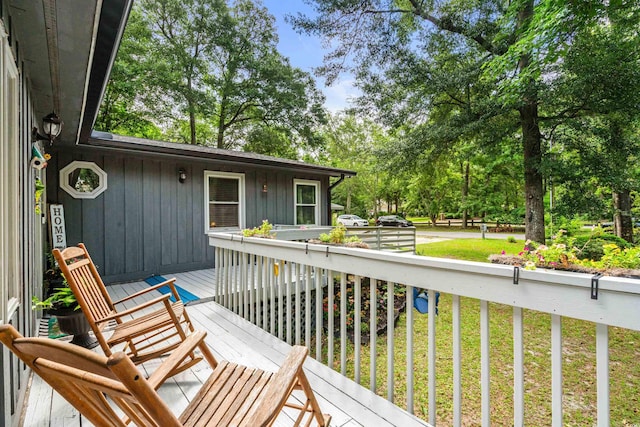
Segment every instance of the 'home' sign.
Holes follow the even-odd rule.
[[[53,248],[63,249],[66,248],[66,235],[65,226],[63,205],[59,204],[51,204],[50,207],[50,212],[52,243]]]

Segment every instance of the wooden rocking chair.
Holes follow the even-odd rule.
[[[97,426],[125,426],[131,422],[138,426],[271,426],[285,406],[291,406],[301,411],[294,425],[300,425],[306,416],[306,426],[310,425],[315,419],[319,426],[329,426],[330,416],[321,413],[317,401],[303,372],[302,365],[309,350],[305,347],[297,346],[292,349],[277,373],[271,373],[238,365],[224,361],[219,363],[213,372],[181,415],[177,418],[155,391],[162,378],[162,373],[154,372],[147,380],[124,353],[119,352],[107,357],[78,346],[45,338],[24,338],[10,325],[0,325],[0,340],[38,375],[50,385],[92,423]],[[202,342],[207,333],[196,331],[177,347],[163,364],[176,364]],[[302,405],[289,403],[294,389],[302,389],[306,400]]]
[[[72,290],[96,337],[105,355],[110,356],[114,347],[124,343],[126,355],[136,364],[168,354],[180,344],[194,329],[182,302],[174,286],[174,279],[155,285],[114,302],[111,298],[84,244],[80,243],[77,247],[69,247],[63,250],[54,249],[53,254],[69,286]],[[171,303],[168,294],[156,297],[139,305],[119,311],[116,310],[116,306],[133,300],[163,286],[169,286],[176,301]],[[172,376],[192,366],[203,359],[193,353],[190,358],[167,376]],[[202,353],[211,366],[215,368],[216,360],[208,350]],[[104,329],[115,321],[115,326],[111,335],[103,333]]]

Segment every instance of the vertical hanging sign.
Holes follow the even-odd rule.
[[[63,205],[59,204],[50,204],[50,211],[52,243],[53,248],[57,248],[62,249],[66,248],[66,233],[65,226]]]

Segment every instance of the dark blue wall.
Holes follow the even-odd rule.
[[[213,267],[214,256],[205,233],[204,208],[204,171],[225,171],[245,174],[246,214],[246,227],[258,226],[264,218],[275,224],[294,224],[293,179],[317,180],[321,182],[321,224],[327,224],[326,195],[328,176],[252,165],[232,164],[211,160],[162,155],[153,155],[107,149],[75,146],[71,149],[62,148],[55,150],[47,168],[48,203],[59,203],[64,205],[67,240],[69,246],[82,242],[86,245],[103,278],[106,283],[143,279],[153,274],[168,274],[183,271]],[[94,199],[75,199],[59,187],[58,171],[74,160],[93,161],[107,173],[108,189]],[[185,183],[178,183],[178,171],[181,167],[186,169],[188,178]],[[265,194],[262,189],[265,182],[269,191]]]

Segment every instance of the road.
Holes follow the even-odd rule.
[[[416,244],[431,243],[444,240],[455,239],[463,239],[475,238],[482,239],[482,232],[461,232],[429,231],[416,230]],[[524,234],[514,233],[497,233],[485,232],[485,238],[490,239],[501,239],[505,240],[510,236],[520,240],[524,240]]]

